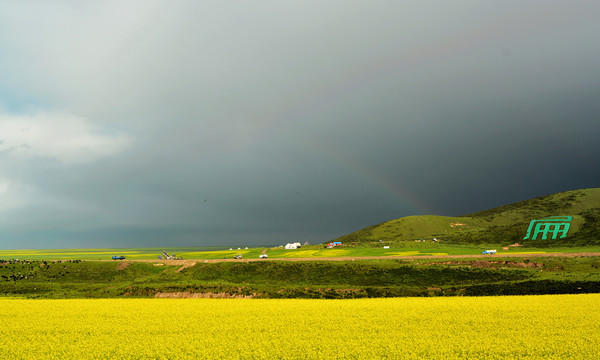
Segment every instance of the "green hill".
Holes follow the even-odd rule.
[[[345,243],[354,243],[358,245],[378,244],[382,241],[393,244],[424,239],[430,241],[435,238],[444,243],[453,244],[511,244],[516,242],[531,247],[578,246],[600,245],[600,188],[591,188],[557,193],[515,203],[458,217],[432,216],[411,216],[393,220],[368,227],[336,239]],[[553,240],[551,232],[547,233],[547,239],[542,239],[542,233],[538,234],[537,239],[525,239],[531,221],[535,219],[543,219],[552,216],[571,216],[570,225],[566,237],[562,238],[560,232]]]

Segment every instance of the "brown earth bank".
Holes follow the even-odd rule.
[[[117,270],[122,270],[126,268],[130,265],[131,265],[131,262],[127,261],[128,262],[119,262],[117,266]]]
[[[524,258],[535,257],[539,258],[548,257],[595,257],[600,256],[600,252],[585,252],[583,253],[543,253],[521,254],[485,255],[476,254],[474,255],[426,255],[404,256],[376,256],[354,257],[321,257],[299,258],[270,258],[262,259],[258,258],[242,259],[198,259],[176,260],[140,259],[127,259],[126,262],[141,262],[162,263],[166,265],[178,265],[182,266],[182,270],[186,267],[190,267],[200,262],[207,263],[230,262],[272,261],[343,261],[397,259],[404,260],[431,259],[457,259],[480,258],[484,258],[488,260],[506,258]],[[120,261],[118,260],[86,260],[89,261]]]
[[[154,295],[155,298],[218,298],[222,299],[223,298],[227,298],[246,299],[253,298],[257,295],[249,295],[231,294],[224,292],[215,293],[213,292],[200,293],[184,292],[173,292],[163,293],[159,292]]]

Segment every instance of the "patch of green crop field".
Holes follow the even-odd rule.
[[[0,259],[19,259],[42,260],[106,260],[111,259],[113,255],[120,256],[125,256],[129,259],[157,259],[165,249],[169,254],[190,258],[188,254],[200,254],[207,252],[221,251],[224,247],[190,247],[188,248],[128,248],[106,249],[65,249],[15,250],[0,250]]]

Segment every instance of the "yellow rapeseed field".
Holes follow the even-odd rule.
[[[13,299],[0,299],[0,358],[7,359],[313,359],[545,359],[598,359],[600,352],[600,294],[555,296],[416,298],[343,300],[176,299],[31,300]]]

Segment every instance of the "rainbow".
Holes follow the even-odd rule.
[[[295,94],[290,102],[281,101],[282,106],[272,108],[271,114],[260,119],[259,129],[254,132],[255,136],[252,140],[256,142],[277,130],[283,131],[285,124],[317,117],[320,112],[337,103],[341,103],[345,98],[379,80],[384,79],[395,73],[409,71],[437,61],[443,61],[451,57],[467,53],[496,42],[500,50],[500,40],[511,40],[520,36],[524,33],[535,33],[555,26],[559,23],[575,19],[577,14],[584,10],[563,7],[560,3],[554,7],[545,5],[542,9],[544,14],[540,17],[540,7],[533,6],[520,8],[518,13],[508,13],[492,21],[484,22],[477,28],[467,29],[463,32],[417,47],[400,49],[403,51],[387,57],[376,59],[357,68],[349,69],[338,74],[316,79],[313,85]],[[324,158],[366,179],[371,183],[396,197],[418,214],[436,214],[435,209],[417,196],[410,188],[392,179],[374,167],[362,162],[348,154],[325,145],[307,141],[297,140],[297,146],[307,152],[313,152],[320,158]]]

